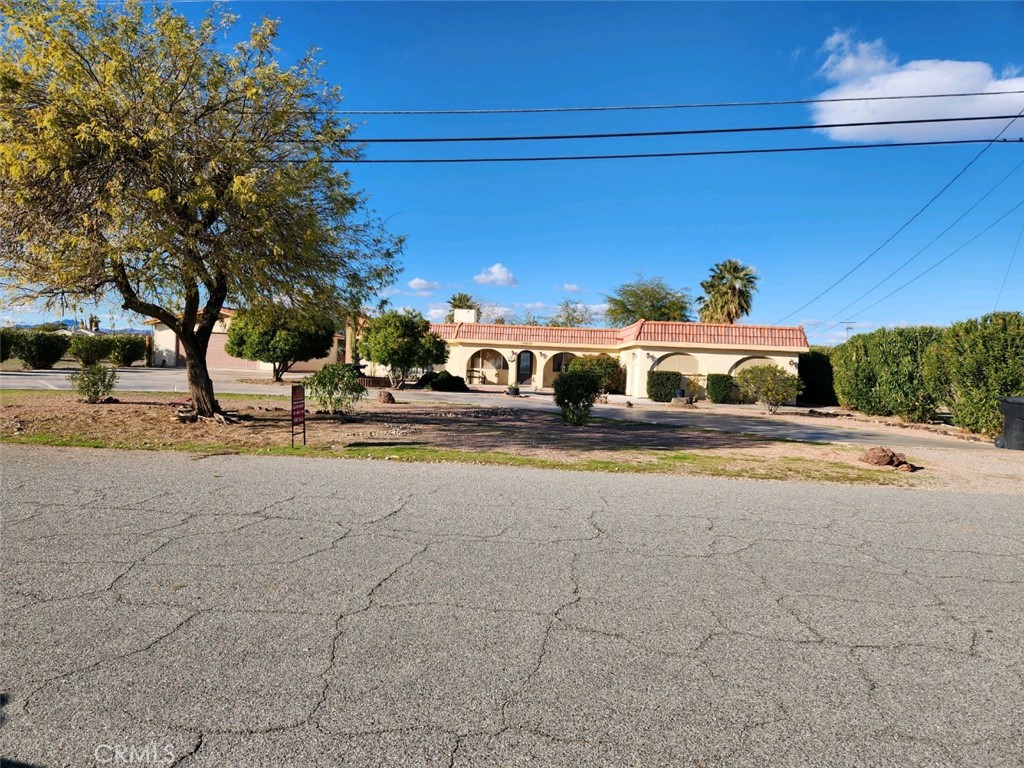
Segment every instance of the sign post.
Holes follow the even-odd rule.
[[[295,444],[295,427],[302,425],[302,437],[303,447],[306,443],[305,407],[304,388],[303,384],[292,385],[291,398],[291,446],[294,450]]]

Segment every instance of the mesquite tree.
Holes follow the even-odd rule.
[[[145,5],[137,0],[101,5],[92,0],[0,0],[0,280],[10,297],[54,307],[114,298],[127,310],[160,320],[174,331],[186,353],[190,393],[199,414],[210,415],[218,408],[205,360],[211,333],[227,301],[249,307],[264,300],[342,313],[393,281],[402,240],[388,234],[336,163],[354,158],[349,125],[336,117],[341,93],[320,79],[317,63],[308,57],[289,67],[275,60],[276,22],[264,20],[231,49],[221,43],[234,18],[215,9],[196,25],[166,5]]]

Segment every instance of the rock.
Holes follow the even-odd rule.
[[[381,390],[378,394],[378,402],[385,404],[393,404],[396,402],[393,394],[389,391],[385,390]]]
[[[866,450],[861,457],[860,461],[877,466],[896,466],[899,462],[894,451],[890,449],[882,447],[873,447]]]
[[[624,406],[628,408],[632,408],[633,406],[633,404],[629,400],[625,401]]]

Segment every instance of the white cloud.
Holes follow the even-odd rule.
[[[900,63],[897,56],[887,50],[883,40],[858,41],[847,31],[837,31],[826,40],[822,50],[828,56],[818,73],[833,83],[833,87],[820,94],[819,98],[832,99],[953,93],[988,93],[1024,89],[1024,78],[1012,67],[1005,67],[999,76],[986,62],[930,59]],[[978,116],[1017,115],[1024,107],[1024,94],[953,98],[834,102],[811,105],[815,124],[822,124]],[[832,140],[873,142],[992,138],[1007,124],[1008,118],[955,123],[941,123],[822,129]],[[1018,138],[1024,135],[1023,117],[1002,135],[1008,138]]]
[[[416,292],[416,295],[429,295],[429,292],[436,290],[440,287],[439,283],[426,280],[419,277],[415,277],[406,284],[410,289]]]
[[[579,285],[574,283],[565,283],[562,287],[564,291],[571,293],[577,293],[582,291]]]
[[[518,282],[511,271],[509,270],[499,262],[486,269],[479,274],[473,277],[474,282],[485,285],[516,286]]]
[[[445,320],[448,310],[447,304],[430,304],[426,316],[431,322],[440,323]]]

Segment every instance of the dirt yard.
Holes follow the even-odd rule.
[[[1019,494],[1024,484],[1024,457],[1001,452],[965,457],[955,448],[930,449],[912,454],[910,460],[926,467],[914,474],[867,466],[859,461],[860,450],[842,446],[779,442],[743,435],[599,419],[584,428],[566,427],[556,414],[505,407],[489,408],[401,402],[391,405],[365,400],[348,419],[311,412],[307,417],[307,454],[414,461],[454,461],[585,470],[693,474],[789,480],[847,482]],[[0,441],[158,450],[171,449],[208,453],[233,452],[289,452],[291,430],[287,398],[263,396],[224,396],[220,404],[245,419],[239,424],[181,423],[174,417],[184,395],[119,393],[119,402],[91,405],[78,401],[72,393],[0,391]]]

